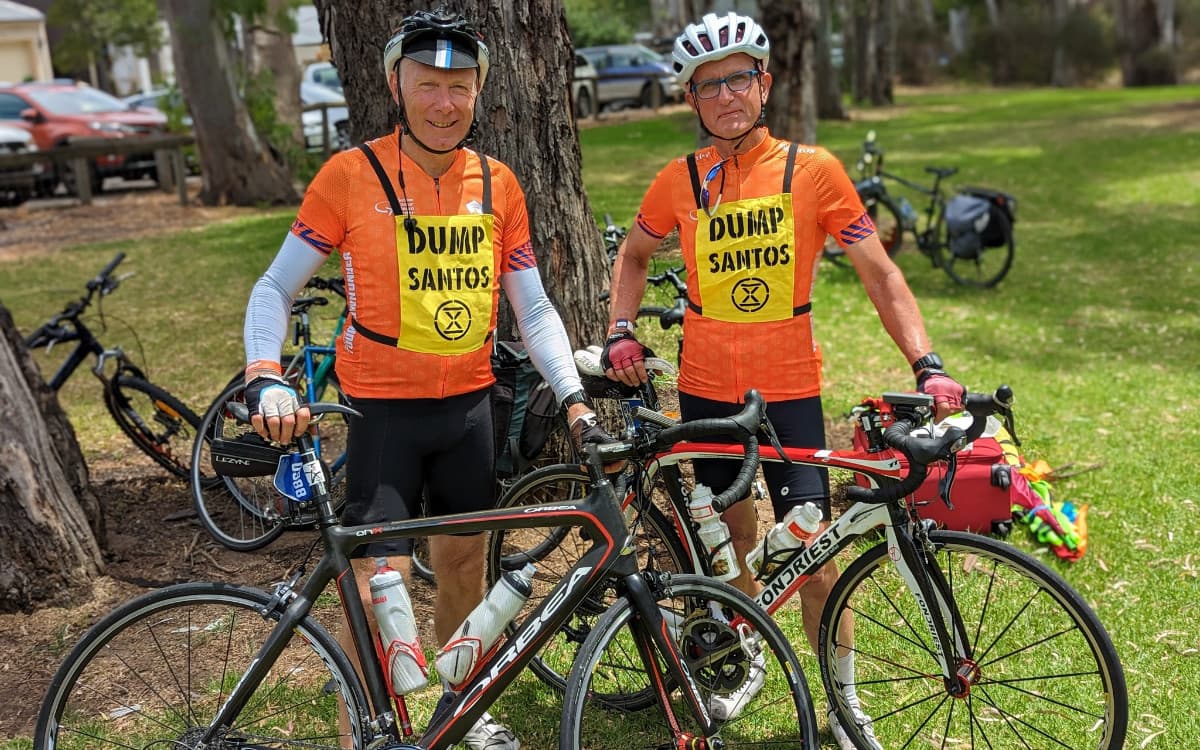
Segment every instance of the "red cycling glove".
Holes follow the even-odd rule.
[[[944,372],[939,370],[928,369],[923,371],[917,382],[917,388],[919,392],[933,396],[935,409],[935,414],[943,413],[953,414],[963,410],[963,398],[967,389]],[[945,412],[941,407],[945,407]]]
[[[600,362],[605,371],[610,369],[617,370],[633,367],[635,363],[644,361],[648,351],[652,356],[652,352],[645,347],[627,330],[609,335],[601,355]]]

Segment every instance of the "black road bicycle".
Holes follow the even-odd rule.
[[[997,285],[1010,270],[1014,255],[1013,223],[1015,219],[1015,201],[1005,193],[979,188],[964,188],[963,192],[996,204],[997,210],[990,212],[988,233],[991,239],[967,252],[957,252],[953,249],[945,219],[946,201],[941,181],[957,173],[957,167],[926,166],[925,171],[934,176],[933,185],[927,187],[884,170],[884,151],[877,145],[875,130],[867,134],[856,168],[859,175],[855,188],[876,228],[878,236],[889,256],[894,256],[902,248],[905,232],[912,234],[918,249],[959,284],[987,288]],[[890,194],[884,179],[894,181],[929,198],[922,225],[919,214],[906,198]],[[837,264],[846,264],[845,251],[830,239],[824,248],[824,257]]]
[[[592,449],[588,462],[593,489],[585,499],[356,527],[339,526],[310,437],[302,435],[295,440],[314,494],[324,552],[306,579],[304,562],[270,593],[231,584],[191,583],[163,588],[137,598],[100,620],[73,648],[54,676],[39,713],[34,740],[36,750],[113,747],[169,747],[179,750],[221,747],[338,748],[347,739],[357,748],[440,749],[455,744],[577,609],[603,588],[616,594],[573,674],[563,708],[559,748],[593,748],[594,730],[621,735],[629,747],[726,748],[767,745],[816,750],[815,718],[800,664],[777,626],[751,600],[731,587],[698,577],[642,574],[628,545],[629,531],[602,465],[636,453],[629,441]],[[563,526],[580,528],[594,543],[562,578],[536,574],[553,591],[525,616],[515,633],[486,655],[462,685],[441,694],[421,731],[414,731],[406,698],[391,695],[348,558],[362,543],[424,535]],[[631,718],[591,699],[592,676],[605,674],[595,655],[616,651],[633,654],[653,686],[649,709]],[[737,417],[689,423],[660,432],[656,439],[664,450],[674,441],[722,435],[742,441],[745,462],[730,496],[744,491],[755,471],[762,401],[753,391]],[[361,678],[329,631],[314,619],[313,607],[329,584],[335,581],[362,668]],[[317,413],[352,414],[347,406],[324,404],[313,407]],[[348,708],[348,728],[338,728],[338,701]],[[742,696],[739,711],[728,710],[729,696]]]
[[[939,438],[913,436],[911,430],[928,422],[933,400],[922,394],[886,394],[858,415],[873,437],[873,450],[820,450],[776,447],[761,458],[852,470],[870,478],[873,490],[851,486],[846,492],[853,505],[805,547],[781,550],[765,558],[757,602],[772,615],[818,570],[844,550],[858,553],[842,573],[821,615],[818,658],[826,694],[842,725],[862,750],[921,746],[1027,750],[1032,747],[1115,750],[1123,746],[1128,720],[1128,700],[1123,671],[1111,639],[1086,601],[1056,572],[1014,547],[983,536],[935,530],[911,502],[910,493],[922,483],[930,464],[947,460],[946,483],[953,482],[953,451],[979,434],[989,414],[1010,415],[1011,390],[1002,387],[996,394],[968,394],[967,409],[976,419],[966,433],[954,427]],[[673,430],[674,421],[648,407],[644,388],[627,394],[629,419],[636,422],[638,450],[618,491],[642,566],[648,570],[711,574],[710,556],[687,512],[688,493],[679,464],[699,458],[743,461],[743,449],[735,444],[685,442],[663,449],[654,439],[655,432]],[[532,561],[544,570],[561,570],[576,560],[587,542],[570,529],[497,530],[489,542],[490,577]],[[608,603],[597,597],[578,609],[531,666],[546,681],[562,690],[577,653],[593,653],[597,619]],[[598,656],[593,698],[617,707],[642,707],[648,698],[646,677],[628,669],[628,654]],[[566,465],[530,473],[503,500],[506,508],[581,496],[587,480],[577,467]],[[833,665],[845,653],[856,654],[856,679],[846,683]],[[591,748],[620,747],[621,742],[596,739]],[[911,471],[904,477],[898,455],[906,456]],[[872,544],[851,548],[860,539]]]
[[[201,421],[191,409],[165,389],[151,382],[143,371],[133,363],[120,347],[106,348],[81,318],[95,299],[103,327],[102,299],[116,290],[127,276],[117,277],[112,273],[126,256],[119,252],[95,277],[87,282],[84,296],[67,304],[64,309],[25,338],[25,343],[31,350],[41,348],[49,351],[57,344],[75,342],[75,347],[46,385],[57,392],[89,356],[96,357],[92,372],[102,382],[104,403],[116,423],[138,448],[175,476],[186,479],[190,473],[191,445]],[[213,475],[205,473],[198,480],[207,484],[215,480]]]

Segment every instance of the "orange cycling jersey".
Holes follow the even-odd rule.
[[[467,149],[460,149],[449,169],[439,177],[431,177],[399,150],[397,133],[335,155],[312,180],[291,231],[322,253],[339,252],[345,278],[350,318],[338,342],[336,370],[345,393],[362,398],[441,398],[480,390],[494,382],[490,362],[490,340],[495,327],[500,273],[535,267],[524,194],[513,173],[504,165]]]
[[[675,160],[660,172],[645,195],[637,220],[640,229],[659,239],[677,227],[688,279],[688,309],[684,319],[685,340],[680,369],[679,390],[717,401],[738,402],[749,387],[757,388],[767,400],[789,400],[819,395],[821,388],[821,354],[811,327],[811,297],[816,268],[827,235],[833,235],[843,247],[870,236],[875,229],[842,165],[824,148],[797,145],[768,136],[749,152],[722,160],[714,147]]]

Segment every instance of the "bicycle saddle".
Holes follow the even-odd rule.
[[[925,169],[926,172],[937,176],[943,178],[951,176],[958,172],[958,167],[946,167],[926,166]]]

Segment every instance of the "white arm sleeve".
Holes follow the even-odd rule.
[[[536,267],[502,274],[500,278],[501,284],[514,310],[518,327],[534,365],[552,388],[559,402],[582,387],[570,347],[570,343],[561,319],[545,292]]]
[[[244,326],[244,338],[247,363],[259,360],[280,361],[284,339],[287,335],[292,302],[328,257],[312,248],[308,243],[289,232],[272,264],[254,286],[247,307]]]

